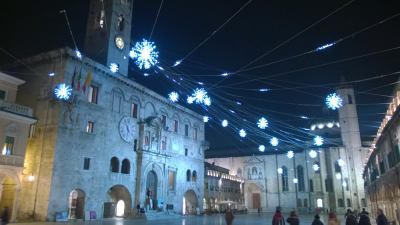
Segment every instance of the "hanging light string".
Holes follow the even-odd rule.
[[[75,49],[78,49],[75,39],[75,38],[72,31],[68,17],[67,12],[64,8],[63,10],[58,11],[62,14],[64,14],[66,23],[68,27],[69,32],[74,45]]]
[[[155,20],[153,24],[153,26],[151,32],[149,36],[149,41],[151,40],[154,30],[158,21],[158,18],[163,5],[164,0],[162,0],[159,7]]]

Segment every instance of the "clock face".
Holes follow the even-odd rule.
[[[123,38],[121,36],[117,36],[115,39],[115,43],[118,49],[122,50],[123,49],[125,44]]]
[[[122,139],[127,142],[132,142],[135,137],[136,133],[136,125],[134,119],[130,117],[123,117],[120,122],[119,125],[119,132]]]

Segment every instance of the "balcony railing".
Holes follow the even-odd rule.
[[[0,155],[0,165],[6,165],[10,166],[23,167],[24,161],[24,157],[20,156],[10,155]]]
[[[33,113],[32,109],[28,107],[21,105],[0,100],[0,110],[10,112],[21,115],[32,117]]]

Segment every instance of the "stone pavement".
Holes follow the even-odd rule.
[[[23,223],[16,223],[13,225],[154,225],[221,225],[225,225],[224,215],[220,215],[202,216],[183,216],[179,218],[163,220],[146,221],[144,218],[136,219],[121,219],[121,218],[90,221],[80,222],[82,221],[74,222],[45,222]],[[242,214],[236,215],[234,220],[233,225],[271,225],[272,218],[272,214],[266,213],[260,216],[256,214]],[[300,215],[300,225],[311,225],[313,219],[313,215]],[[341,222],[341,225],[345,225],[344,216],[342,215],[337,215]],[[321,215],[322,221],[326,225],[327,217],[326,215]],[[287,215],[288,214],[284,214],[286,220]]]

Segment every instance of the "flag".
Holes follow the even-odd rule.
[[[71,82],[71,86],[73,90],[74,88],[76,75],[77,71],[76,72],[76,68],[75,66],[74,70]]]
[[[80,82],[82,75],[81,76],[82,68],[81,66],[78,76],[77,81],[78,82],[77,86],[77,90],[80,91],[80,87],[81,81]]]
[[[87,73],[86,79],[85,81],[82,89],[84,93],[85,93],[87,86],[89,86],[91,82],[93,75],[91,70],[89,70],[88,75]]]

